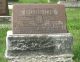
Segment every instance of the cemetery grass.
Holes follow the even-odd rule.
[[[69,32],[72,33],[74,40],[72,48],[74,56],[73,58],[75,61],[76,62],[80,62],[79,58],[80,60],[80,8],[75,8],[77,9],[72,8],[68,8],[66,9],[67,17],[67,27]],[[6,58],[5,60],[4,53],[6,48],[6,44],[5,46],[6,42],[6,35],[7,31],[11,29],[10,24],[9,22],[0,22],[0,62],[8,62]]]
[[[14,0],[15,2],[16,4],[16,2],[19,3],[48,3],[48,0]],[[59,0],[49,0],[53,3],[55,3]]]
[[[68,8],[66,9],[67,19],[67,27],[69,32],[72,33],[74,41],[73,44],[72,48],[74,56],[73,58],[75,61],[76,62],[80,62],[80,8]]]
[[[15,0],[19,3],[47,3],[49,1],[47,0]]]
[[[10,23],[8,22],[0,22],[0,62],[8,62],[7,59],[6,60],[4,54],[5,52],[6,47],[5,49],[6,45],[5,46],[6,42],[6,40],[5,42],[6,38],[6,33],[8,29],[9,31],[10,27]]]

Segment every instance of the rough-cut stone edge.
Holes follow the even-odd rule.
[[[10,18],[12,16],[0,16],[0,19],[2,17],[6,18],[6,17]]]
[[[66,62],[67,60],[71,60],[68,62],[73,62],[72,57],[74,56],[71,54],[65,54],[61,55],[49,56],[48,59],[50,59],[50,57],[55,59],[55,61],[50,60],[52,61],[51,62]],[[27,57],[28,56],[20,56],[10,59],[9,60],[9,61],[14,62],[26,62],[26,58],[28,62],[30,61],[28,60],[32,60],[34,57],[36,59],[36,56],[33,57],[34,56],[28,58],[30,59],[27,59]],[[45,58],[44,61],[46,58],[46,56],[44,55],[40,55],[42,56],[37,56],[37,57],[41,59],[41,57]],[[47,61],[46,59],[46,62],[50,62],[51,61]],[[35,62],[34,59],[33,62]],[[41,60],[40,62],[42,62]],[[24,60],[23,61],[23,59],[24,59]],[[57,59],[57,60],[56,61],[56,59]],[[38,62],[39,62],[40,61],[38,61]],[[36,62],[37,62],[37,61],[36,61]]]
[[[71,33],[59,33],[47,34],[13,34],[13,32],[12,31],[8,31],[7,34],[7,36],[13,36],[14,35],[21,36],[19,35],[24,36],[45,36],[43,35],[47,36],[45,35],[50,36],[72,36]]]
[[[75,2],[72,4],[71,2],[59,1],[58,0],[57,4],[61,4],[65,6],[66,7],[80,7],[80,1],[76,2]],[[74,4],[74,5],[73,6],[73,4]]]
[[[57,36],[68,36],[72,37],[73,36],[69,33],[59,33],[55,34],[57,33],[51,34],[16,34],[13,35],[12,31],[8,31],[7,33],[6,40],[6,46],[5,57],[9,59],[13,58],[15,58],[8,55],[8,45],[9,47],[8,39],[7,38],[11,36],[16,36],[16,35],[20,37],[20,36],[21,35],[21,37],[26,36],[31,36],[29,37],[36,36],[44,36],[45,35],[53,37],[55,36],[59,37]],[[73,55],[72,53],[71,55]],[[70,55],[70,54],[69,53],[69,55]]]

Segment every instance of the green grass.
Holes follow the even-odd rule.
[[[50,0],[51,3],[55,3],[59,1],[60,0]]]
[[[67,15],[67,27],[70,33],[72,33],[74,39],[73,46],[72,50],[73,50],[74,55],[73,59],[77,62],[80,62],[80,8],[75,8],[77,9],[71,8],[70,9],[68,8],[66,9]]]
[[[6,36],[5,38],[6,35],[6,31],[9,29],[7,28],[2,29],[4,28],[0,28],[0,62],[7,62],[7,61],[4,56],[5,48],[5,40]]]
[[[4,22],[0,22],[0,62],[7,62],[7,58],[6,60],[4,54],[5,53],[5,49],[6,45],[5,46],[6,42],[5,44],[6,40],[6,34],[7,30],[11,29],[10,28],[10,24],[11,23],[7,22],[2,23]]]
[[[48,0],[14,0],[15,2],[20,3],[48,3]],[[57,0],[50,0],[50,4],[51,2],[54,3],[58,2],[58,0]]]
[[[22,3],[47,3],[49,1],[47,0],[17,0],[17,2]]]
[[[9,16],[13,15],[12,14],[12,10],[10,8],[9,12]]]

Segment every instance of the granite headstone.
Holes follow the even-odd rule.
[[[55,4],[56,5],[48,4],[31,4],[33,5],[26,4],[28,5],[22,4],[24,5],[20,4],[22,5],[14,5],[13,14],[13,22],[12,20],[13,24],[13,34],[45,34],[60,33],[67,33],[66,22],[66,17],[65,10],[63,5],[59,5]]]

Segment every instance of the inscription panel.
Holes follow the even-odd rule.
[[[66,25],[66,19],[65,10],[63,5],[59,5],[45,4],[35,4],[31,5],[14,5],[13,12],[13,23],[12,21],[13,25],[13,33],[16,34],[46,34],[59,33],[63,33],[67,32]]]
[[[0,0],[0,16],[7,15],[8,15],[8,4],[7,0]]]

